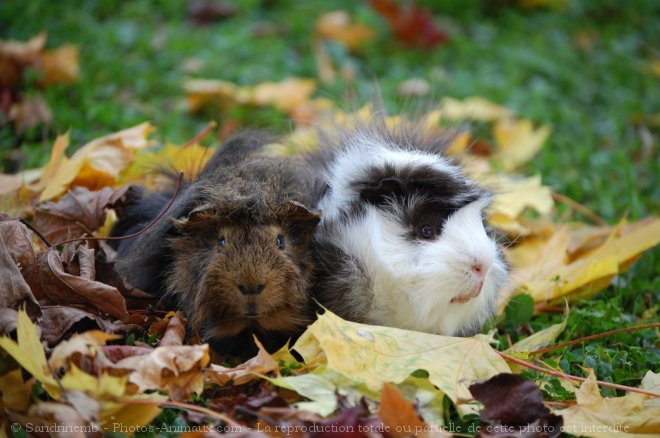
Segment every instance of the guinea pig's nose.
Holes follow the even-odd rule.
[[[484,277],[487,273],[490,266],[481,261],[475,260],[472,265],[471,268],[473,274],[478,277]]]
[[[244,295],[257,295],[261,293],[264,289],[266,284],[262,284],[253,286],[246,286],[242,284],[238,284],[237,286],[240,292]]]

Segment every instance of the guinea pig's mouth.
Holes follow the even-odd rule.
[[[476,297],[480,294],[483,287],[484,281],[479,281],[466,292],[467,293],[457,295],[452,298],[450,302],[453,303],[465,303],[471,300]]]

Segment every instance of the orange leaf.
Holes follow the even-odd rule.
[[[420,418],[413,405],[404,398],[402,394],[394,385],[386,383],[383,387],[381,395],[380,406],[378,411],[378,415],[383,421],[388,431],[388,434],[394,438],[402,438],[414,435],[416,436],[428,426]]]

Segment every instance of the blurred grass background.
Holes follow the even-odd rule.
[[[41,130],[28,131],[23,138],[24,169],[46,163],[54,136],[71,128],[72,144],[76,147],[94,138],[150,119],[158,128],[157,138],[181,144],[205,127],[207,120],[185,111],[182,83],[185,77],[224,79],[246,85],[294,76],[315,78],[317,74],[312,45],[315,21],[322,13],[340,9],[348,11],[354,20],[372,27],[377,35],[357,56],[338,44],[328,46],[332,57],[353,68],[354,78],[320,86],[319,93],[341,102],[351,89],[366,102],[371,96],[376,79],[389,109],[395,113],[410,103],[396,92],[402,82],[415,77],[428,81],[432,90],[426,100],[454,97],[481,96],[508,107],[537,124],[549,124],[554,131],[543,150],[525,170],[542,175],[545,184],[585,205],[611,223],[626,215],[633,220],[659,213],[660,199],[658,137],[660,133],[660,73],[653,70],[653,62],[660,62],[660,2],[652,0],[553,1],[560,6],[522,7],[531,1],[418,1],[433,13],[439,27],[450,35],[451,42],[431,49],[412,49],[395,40],[385,21],[364,1],[339,0],[309,1],[248,0],[232,2],[235,14],[204,26],[194,25],[187,13],[188,3],[176,0],[123,2],[103,0],[61,2],[4,0],[0,4],[0,39],[26,39],[43,30],[48,30],[48,48],[71,42],[81,46],[81,75],[75,84],[49,87],[43,91],[55,118],[44,142]],[[618,278],[612,288],[573,310],[571,323],[562,340],[606,330],[642,320],[657,319],[660,284],[660,250],[648,252],[631,272]],[[563,365],[566,371],[579,372],[578,364],[596,367],[599,378],[627,384],[640,377],[640,369],[658,366],[657,335],[651,334],[617,336],[615,345],[596,343]],[[266,126],[282,133],[291,129],[284,114],[272,109],[237,110],[231,115],[247,125]],[[4,155],[14,139],[10,127],[0,128],[0,149]],[[535,329],[544,326],[560,317],[543,315],[531,322]]]

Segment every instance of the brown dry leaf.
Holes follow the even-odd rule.
[[[25,302],[29,313],[35,316],[40,314],[40,308],[34,295],[23,275],[23,271],[31,269],[35,262],[35,256],[32,246],[31,232],[21,223],[17,220],[0,213],[0,270],[2,274],[0,278],[0,307],[15,308],[20,302]]]
[[[30,407],[26,416],[30,421],[34,421],[34,423],[41,424],[50,429],[57,431],[59,427],[65,430],[52,433],[51,436],[64,438],[75,437],[84,438],[88,436],[101,436],[100,433],[96,434],[85,432],[86,427],[90,427],[78,412],[72,407],[63,403],[51,402],[40,402]]]
[[[322,38],[339,42],[346,46],[350,51],[356,51],[374,38],[375,34],[373,29],[365,25],[353,23],[350,15],[345,11],[340,10],[329,12],[321,15],[317,20],[316,25],[316,32]]]
[[[80,148],[70,159],[54,152],[51,159],[59,159],[58,166],[47,165],[47,170],[52,168],[52,172],[45,172],[42,178],[35,186],[39,188],[43,187],[43,191],[40,196],[40,201],[46,201],[54,198],[64,193],[71,185],[78,185],[93,189],[99,189],[115,183],[120,172],[130,164],[138,150],[150,146],[150,141],[146,138],[155,128],[149,122],[141,124],[94,140]],[[61,143],[62,152],[68,142],[68,135]],[[58,146],[57,141],[54,148]]]
[[[27,41],[5,40],[0,40],[0,57],[9,58],[23,64],[28,64],[35,61],[45,46],[47,36],[45,32],[42,32]]]
[[[84,321],[94,325],[98,328],[111,333],[117,331],[121,326],[91,313],[74,307],[62,306],[48,306],[42,309],[42,316],[39,322],[39,326],[42,333],[42,339],[47,342],[50,346],[54,346],[74,325]]]
[[[116,190],[109,187],[105,187],[98,191],[91,191],[84,187],[73,187],[66,195],[56,202],[50,201],[39,205],[36,209],[34,225],[52,244],[69,239],[92,235],[104,224],[106,217],[106,210],[113,207],[122,200],[129,187],[124,187]]]
[[[53,120],[53,115],[46,101],[41,96],[31,96],[19,102],[14,103],[9,110],[8,116],[9,120],[13,122],[16,132],[19,133],[32,129],[40,125],[50,125]]]
[[[16,329],[17,325],[17,316],[18,312],[12,308],[4,307],[0,307],[0,335],[8,335]]]
[[[79,48],[75,45],[68,44],[61,46],[54,50],[45,52],[41,59],[41,67],[44,72],[43,84],[46,85],[71,83],[77,80],[79,72]]]
[[[123,320],[128,316],[125,299],[116,288],[97,281],[93,279],[70,274],[65,271],[63,261],[59,253],[53,248],[44,253],[39,254],[37,260],[42,289],[46,296],[53,302],[61,305],[82,304],[98,309],[116,318]],[[86,249],[82,254],[93,250]]]
[[[233,368],[228,368],[215,364],[211,364],[210,368],[204,371],[204,376],[207,381],[223,386],[231,381],[235,385],[240,385],[259,378],[259,374],[263,375],[275,371],[279,370],[278,362],[267,352],[259,341],[255,337],[255,341],[259,349],[257,355],[244,363]]]
[[[203,388],[203,377],[202,370],[210,363],[209,349],[208,344],[202,345],[158,347],[148,355],[133,356],[120,360],[112,368],[131,370],[129,381],[137,386],[141,392],[148,390],[166,390],[173,400],[187,400],[192,393],[200,393]]]
[[[163,336],[162,337],[159,344],[161,347],[170,346],[178,346],[183,345],[186,330],[183,316],[180,312],[176,312],[169,320]]]
[[[577,405],[554,412],[564,418],[564,432],[576,435],[598,438],[621,437],[656,436],[660,428],[660,407],[647,407],[643,404],[650,398],[645,394],[631,393],[623,397],[611,398],[602,398],[593,370],[589,370],[589,374],[576,393]]]
[[[84,358],[89,358],[93,361],[99,358],[103,351],[103,347],[108,340],[113,340],[120,339],[121,336],[110,334],[97,330],[90,330],[80,334],[74,334],[71,338],[60,343],[54,348],[48,361],[51,369],[61,369],[59,368],[69,369],[72,364],[79,365]],[[101,363],[96,366],[106,365]]]
[[[382,389],[379,408],[377,413],[385,426],[389,428],[388,435],[394,438],[402,438],[410,436],[410,431],[421,431],[415,433],[415,436],[432,437],[452,437],[451,433],[441,432],[443,431],[419,433],[428,428],[428,425],[422,420],[412,404],[404,398],[403,394],[398,390],[396,386],[389,384],[385,384]]]
[[[544,126],[535,129],[530,121],[525,119],[517,120],[506,118],[496,120],[493,128],[493,132],[497,145],[497,152],[493,155],[493,159],[506,171],[512,170],[529,161],[540,150],[550,134],[550,127]]]

